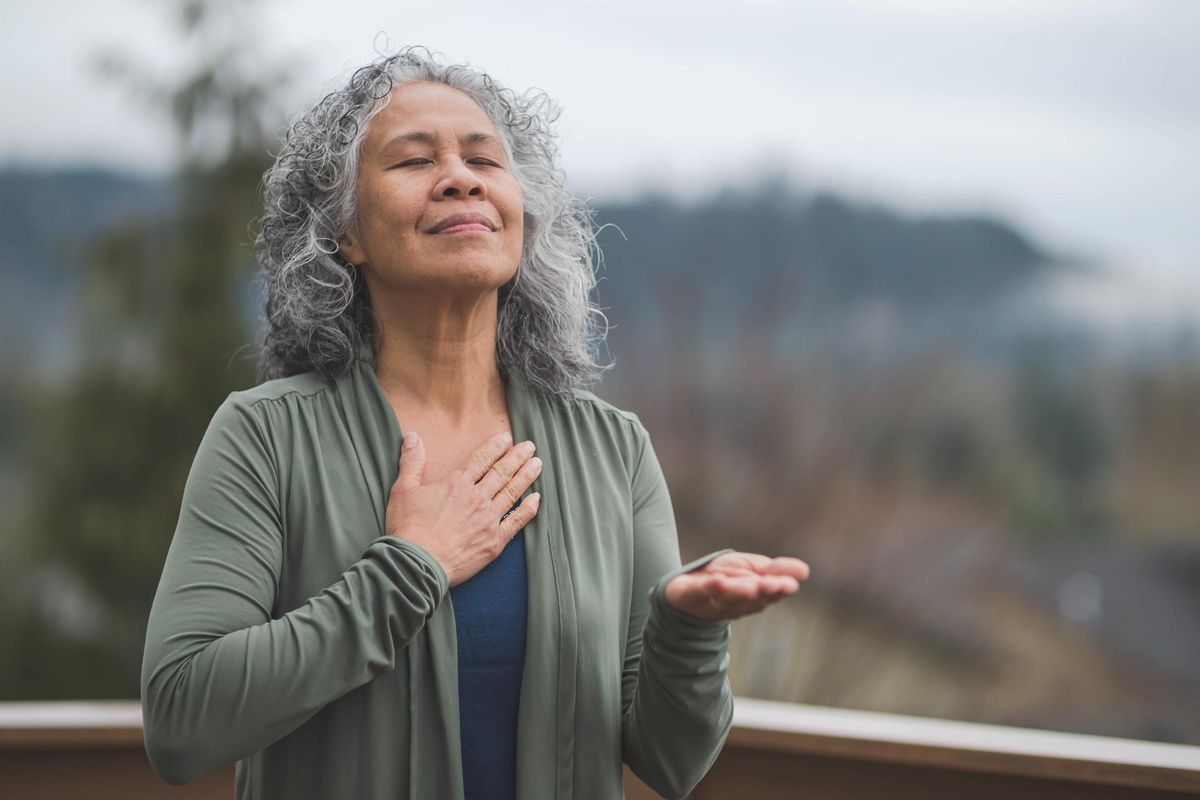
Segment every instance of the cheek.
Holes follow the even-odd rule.
[[[511,236],[507,243],[507,250],[511,257],[519,260],[522,256],[524,252],[524,240],[523,233],[519,228],[515,227],[511,232]]]
[[[512,245],[520,250],[524,245],[524,209],[518,202],[512,214],[512,221],[510,225],[510,229],[512,234]]]
[[[509,250],[513,252],[519,253],[523,250],[524,240],[524,213],[519,208],[505,228],[506,242]]]
[[[520,225],[524,212],[523,193],[516,177],[510,174],[501,182],[493,187],[492,196],[498,204],[507,224]]]
[[[406,186],[397,181],[377,181],[367,186],[360,196],[364,203],[368,203],[374,218],[381,223],[391,225],[415,220],[420,206],[419,199],[420,190],[415,187]]]
[[[376,247],[393,249],[400,248],[409,248],[419,243],[422,234],[416,229],[421,220],[420,215],[410,207],[400,202],[398,198],[385,196],[377,201],[371,209],[369,227]]]

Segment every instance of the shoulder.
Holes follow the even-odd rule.
[[[597,475],[613,477],[620,475],[629,480],[635,474],[649,449],[649,435],[638,414],[601,397],[588,389],[575,388],[566,393],[552,394],[542,393],[537,408],[538,421],[536,429],[546,439],[538,445],[550,444],[549,453],[568,458],[580,474],[587,473],[593,481]]]
[[[576,388],[572,393],[572,403],[576,406],[583,406],[597,415],[605,418],[614,423],[625,423],[635,427],[641,427],[641,421],[637,414],[631,411],[620,408],[590,391]]]
[[[333,386],[316,372],[307,372],[287,377],[269,380],[250,388],[232,392],[228,402],[244,407],[257,406],[267,402],[278,401],[290,398],[309,398],[332,390]]]
[[[567,393],[557,394],[540,393],[541,399],[540,407],[543,417],[552,422],[556,427],[563,426],[579,431],[596,431],[599,435],[637,441],[646,435],[642,422],[635,412],[622,408],[586,389],[574,388]]]
[[[326,396],[333,387],[315,372],[307,372],[288,377],[270,380],[249,388],[230,392],[213,414],[210,428],[253,433],[264,439],[281,422],[291,417],[299,410],[304,415],[314,399]],[[298,404],[306,409],[297,409]]]

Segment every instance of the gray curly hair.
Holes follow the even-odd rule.
[[[339,258],[337,241],[356,217],[355,190],[358,164],[369,121],[388,104],[393,87],[412,81],[436,81],[465,92],[482,107],[495,124],[524,198],[524,247],[515,277],[498,290],[497,365],[503,378],[516,369],[533,386],[563,396],[592,384],[612,365],[598,365],[595,357],[607,331],[607,317],[589,299],[595,283],[593,253],[602,259],[591,223],[592,210],[570,193],[558,161],[557,135],[550,128],[562,111],[543,91],[517,96],[485,73],[464,65],[442,66],[426,48],[411,45],[355,71],[345,87],[331,93],[293,121],[274,164],[263,175],[264,212],[254,244],[265,287],[266,332],[256,373],[260,382],[314,370],[330,381],[349,369],[360,346],[374,341],[380,330],[361,271]],[[606,320],[602,331],[597,318]]]

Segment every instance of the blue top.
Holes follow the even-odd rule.
[[[465,800],[516,800],[516,754],[518,710],[526,643],[527,599],[525,543],[522,530],[508,543],[498,557],[466,581],[451,588],[458,643],[459,703],[460,732]]]

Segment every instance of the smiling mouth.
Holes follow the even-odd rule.
[[[454,225],[439,231],[436,235],[473,232],[492,233],[491,229],[485,225],[480,223],[463,223],[465,224]]]

